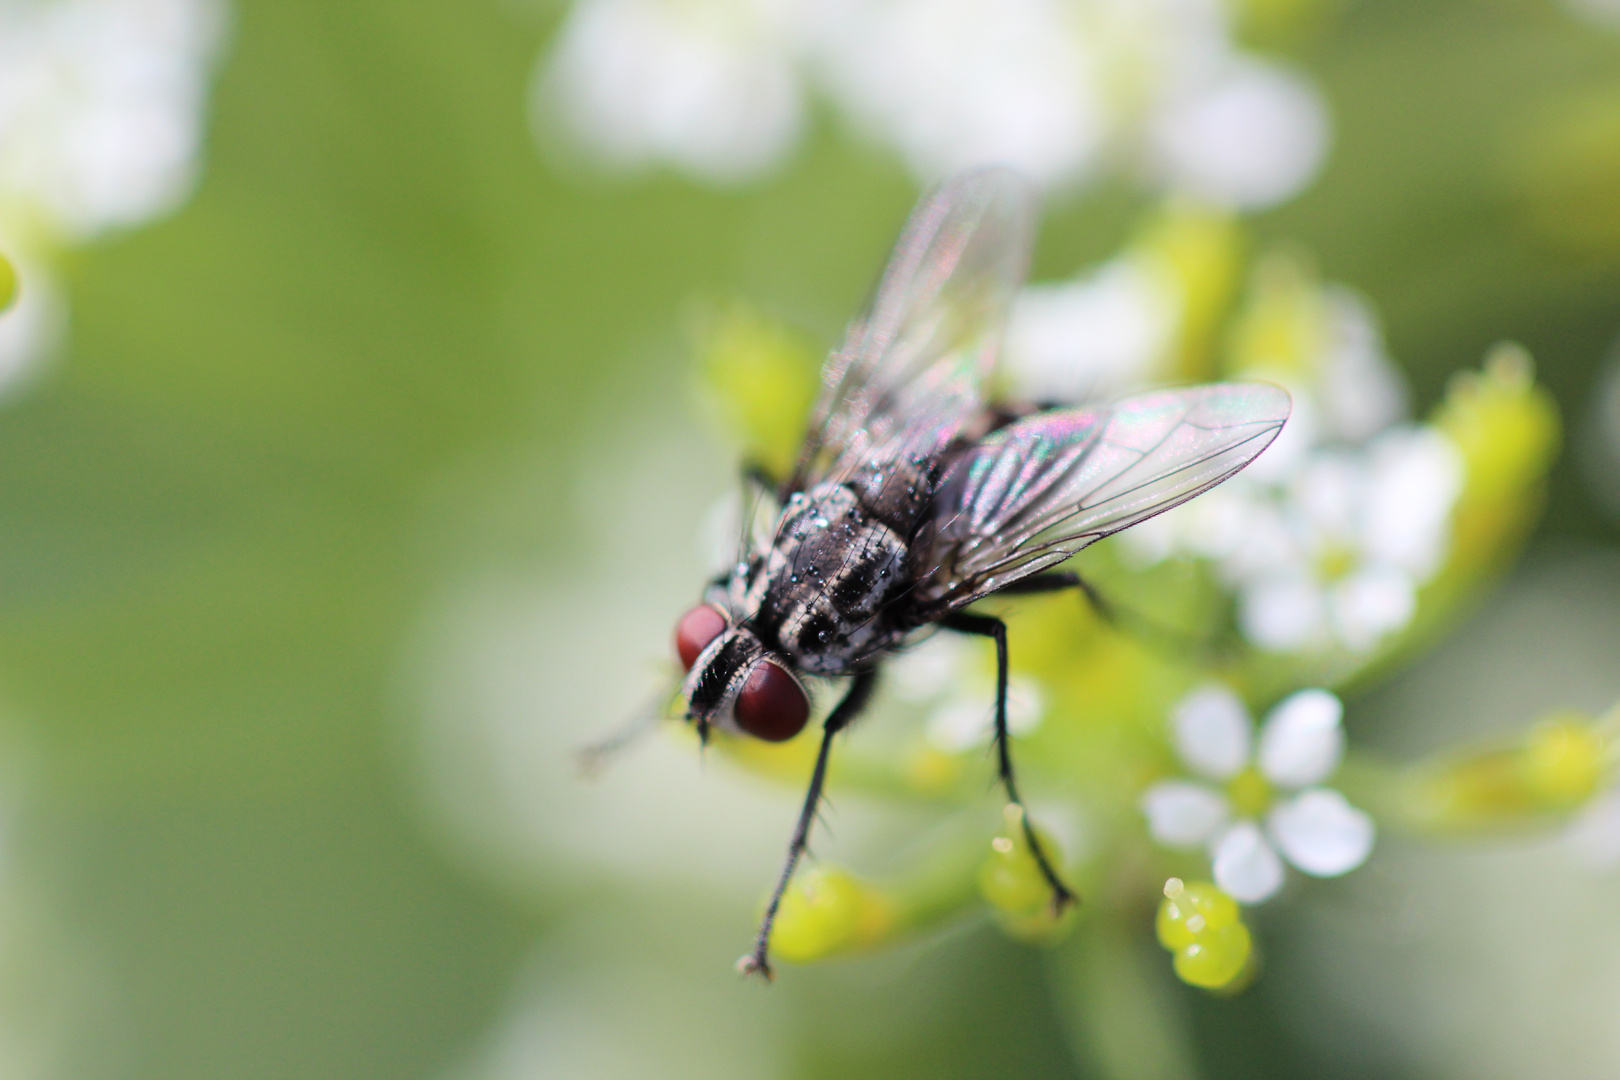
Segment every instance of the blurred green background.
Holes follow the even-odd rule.
[[[557,13],[513,3],[242,0],[213,95],[201,188],[174,217],[74,253],[63,270],[75,312],[69,349],[0,410],[0,665],[8,931],[0,1027],[16,1028],[17,1075],[188,1078],[552,1075],[479,1056],[524,985],[542,999],[597,962],[592,941],[652,957],[686,952],[716,1005],[627,1034],[670,1056],[739,1053],[747,1076],[751,1037],[776,1045],[754,1075],[1071,1076],[1034,953],[977,929],[907,956],[793,973],[769,994],[728,982],[754,897],[748,885],[697,927],[682,914],[704,900],[636,897],[628,875],[577,875],[568,859],[505,874],[480,855],[424,770],[418,692],[443,598],[490,565],[561,579],[612,554],[633,584],[656,568],[697,566],[689,531],[729,468],[689,402],[685,333],[695,302],[741,296],[830,339],[863,296],[915,192],[898,163],[840,137],[825,119],[784,174],[731,195],[661,176],[616,182],[549,168],[530,138],[524,87]],[[1256,220],[1260,236],[1299,243],[1331,277],[1370,295],[1425,410],[1451,373],[1506,336],[1526,343],[1580,439],[1603,353],[1620,328],[1620,246],[1558,247],[1534,229],[1512,156],[1566,102],[1620,89],[1620,40],[1531,0],[1359,0],[1299,53],[1330,101],[1337,135],[1325,173],[1303,197]],[[1348,1063],[1285,1022],[1287,976],[1232,1002],[1189,996],[1209,1076],[1438,1076],[1422,1052],[1396,1046]],[[694,571],[644,593],[634,630],[618,633],[582,588],[537,615],[557,635],[586,635],[601,664],[557,694],[587,712],[604,679],[642,676],[662,650],[661,629],[698,581]],[[1412,701],[1444,702],[1450,671],[1560,623],[1557,604],[1503,624],[1499,599],[1465,635],[1398,685],[1353,705],[1351,727],[1377,745],[1428,745],[1392,729]],[[1521,582],[1544,580],[1580,551],[1590,591],[1613,586],[1615,536],[1567,453]],[[1130,224],[1123,194],[1105,188],[1056,206],[1042,234],[1037,274],[1063,275],[1107,253]],[[667,432],[674,457],[607,513],[593,508],[590,486]],[[1308,951],[1307,916],[1277,915],[1275,968]],[[614,721],[634,694],[612,686],[594,723],[560,732],[560,747]],[[580,1003],[653,992],[607,980]],[[638,602],[628,587],[603,600],[610,615]],[[560,724],[539,701],[532,724]]]

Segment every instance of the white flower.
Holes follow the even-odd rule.
[[[963,677],[982,668],[982,654],[974,643],[955,634],[937,634],[901,652],[886,665],[884,684],[897,699],[925,712],[925,740],[935,749],[954,754],[988,747],[993,736],[994,706],[991,679]],[[1008,682],[1008,730],[1017,736],[1036,730],[1045,714],[1045,698],[1038,681],[1015,673]]]
[[[44,3],[0,1],[0,201],[46,215],[49,227],[73,239],[88,238],[109,227],[136,224],[174,207],[189,191],[196,171],[208,77],[223,23],[221,6],[209,0],[66,0]]]
[[[1077,27],[1075,6],[1056,0],[855,0],[842,7],[843,17],[830,21],[823,48],[829,94],[868,136],[895,147],[917,175],[930,178],[989,160],[1015,165],[1043,184],[1078,180],[1092,168],[1106,133],[1105,104],[1099,93],[1098,59]]]
[[[1171,288],[1138,259],[1126,254],[1073,281],[1029,286],[1021,291],[1012,310],[1001,362],[1001,373],[1012,382],[1017,397],[1035,401],[1105,400],[1145,381],[1172,344],[1179,303]]]
[[[800,0],[578,0],[537,73],[534,97],[537,124],[560,118],[578,144],[611,167],[630,170],[665,161],[701,180],[729,184],[754,178],[780,164],[797,143],[804,119],[803,83],[797,69],[806,7]]]
[[[1216,204],[1244,208],[1260,208],[1280,202],[1304,187],[1316,172],[1327,151],[1329,128],[1326,109],[1310,84],[1302,75],[1250,58],[1232,58],[1218,74],[1172,99],[1154,119],[1149,136],[1153,151],[1172,186]]]
[[[1314,175],[1327,146],[1326,112],[1303,78],[1237,51],[1219,0],[576,0],[536,75],[534,100],[541,133],[558,120],[574,142],[609,166],[628,169],[666,163],[709,183],[751,180],[782,164],[802,134],[809,90],[820,90],[860,134],[895,151],[925,182],[965,167],[998,161],[1019,168],[1045,187],[1083,183],[1107,165],[1146,171],[1152,183],[1240,209],[1270,205],[1295,193]]]
[[[1375,841],[1375,823],[1334,789],[1321,786],[1337,768],[1343,753],[1342,704],[1327,690],[1309,689],[1293,694],[1273,708],[1260,731],[1256,750],[1252,722],[1241,700],[1226,686],[1211,684],[1193,691],[1173,710],[1173,739],[1182,761],[1197,778],[1157,782],[1144,793],[1141,805],[1154,839],[1171,848],[1207,848],[1216,884],[1235,899],[1251,905],[1273,896],[1284,880],[1283,859],[1311,876],[1330,877],[1344,874],[1364,863]]]
[[[1440,569],[1449,546],[1451,514],[1464,482],[1464,462],[1457,447],[1433,426],[1397,423],[1405,413],[1405,388],[1383,349],[1377,328],[1363,301],[1345,290],[1324,287],[1312,300],[1319,323],[1314,354],[1301,358],[1250,358],[1251,371],[1287,384],[1294,398],[1293,414],[1276,442],[1240,475],[1204,496],[1122,534],[1122,543],[1145,563],[1179,553],[1212,560],[1221,578],[1238,596],[1238,628],[1253,645],[1275,652],[1345,651],[1364,655],[1409,623],[1416,610],[1418,590]]]
[[[1222,570],[1239,590],[1239,624],[1248,638],[1263,648],[1288,652],[1336,645],[1365,654],[1387,635],[1405,626],[1415,611],[1418,588],[1438,570],[1448,545],[1450,513],[1463,484],[1461,452],[1437,430],[1423,425],[1388,430],[1363,449],[1325,447],[1306,456],[1281,498],[1255,504],[1254,532],[1263,540],[1225,559]]]
[[[173,209],[190,192],[197,170],[208,78],[225,18],[216,0],[62,0],[52,3],[0,0],[0,249],[17,266],[22,284],[15,305],[0,315],[0,385],[10,385],[36,366],[62,340],[67,320],[67,303],[49,268],[49,258],[61,245],[84,242],[111,228],[133,226]]]

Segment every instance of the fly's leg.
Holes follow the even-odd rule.
[[[1119,611],[1092,584],[1073,571],[1049,571],[1018,580],[998,590],[998,594],[1003,596],[1044,594],[1074,588],[1082,592],[1087,600],[1104,620],[1117,626],[1120,622]]]
[[[1073,571],[1052,571],[1034,575],[1014,582],[996,591],[998,596],[1035,595],[1060,591],[1072,588],[1081,592],[1096,613],[1113,628],[1133,634],[1150,646],[1180,658],[1189,653],[1216,659],[1222,654],[1219,642],[1194,636],[1117,606],[1092,584]]]
[[[997,652],[997,682],[994,737],[998,758],[999,776],[1009,801],[1018,808],[1025,839],[1043,875],[1053,891],[1053,911],[1059,911],[1077,899],[1056,872],[1035,833],[1023,801],[1017,788],[1011,756],[1006,710],[1008,687],[1008,652],[1005,623],[999,618],[955,612],[940,623],[944,628],[962,633],[993,638]]]
[[[753,950],[738,961],[737,970],[743,974],[759,973],[769,980],[774,976],[767,959],[770,937],[781,901],[799,861],[807,847],[810,827],[821,799],[832,737],[848,725],[867,703],[876,684],[875,669],[856,674],[848,691],[825,721],[821,743],[804,804],[793,832],[786,860],[763,917]]]

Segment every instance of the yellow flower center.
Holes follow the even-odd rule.
[[[1339,580],[1346,576],[1354,569],[1356,562],[1356,554],[1353,548],[1344,544],[1330,544],[1319,556],[1317,560],[1318,573],[1322,580],[1331,582]]]
[[[1272,790],[1269,783],[1256,767],[1251,765],[1230,780],[1227,786],[1227,794],[1238,816],[1256,818],[1264,813],[1272,801]]]

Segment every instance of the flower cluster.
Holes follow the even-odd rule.
[[[1290,68],[1237,48],[1228,8],[1219,0],[597,0],[575,0],[535,79],[536,118],[543,135],[556,131],[607,166],[626,169],[665,163],[705,182],[730,183],[755,178],[784,162],[804,132],[813,92],[832,104],[856,132],[899,153],[917,176],[928,179],[983,161],[1006,161],[1049,186],[1083,182],[1110,164],[1131,168],[1153,183],[1229,207],[1265,206],[1290,196],[1312,177],[1327,147],[1326,114],[1312,86]]]
[[[16,306],[0,319],[0,382],[19,374],[51,347],[64,326],[65,305],[48,267],[60,248],[86,242],[110,229],[136,225],[172,209],[188,194],[196,174],[208,80],[225,19],[218,0],[59,0],[53,3],[0,1],[0,243],[17,262],[23,283]]]

